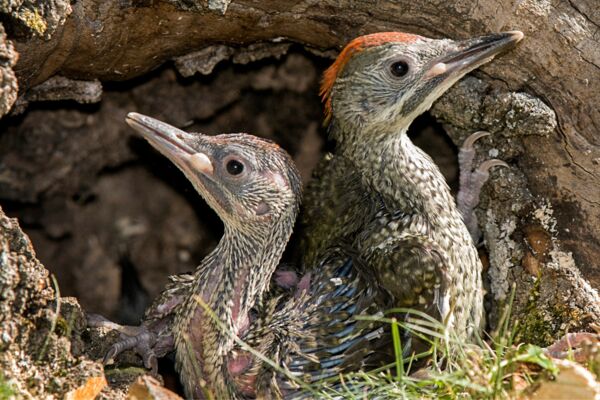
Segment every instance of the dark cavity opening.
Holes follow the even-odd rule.
[[[306,182],[326,147],[327,136],[322,124],[322,108],[318,94],[320,74],[332,62],[311,54],[298,47],[292,47],[291,51],[279,60],[271,58],[246,65],[219,64],[210,76],[182,78],[169,64],[135,80],[119,83],[104,83],[102,102],[92,105],[80,105],[73,102],[34,103],[22,115],[8,119],[0,129],[0,157],[4,162],[6,179],[0,184],[0,202],[11,216],[17,217],[32,240],[39,259],[57,277],[63,296],[77,296],[85,310],[102,314],[118,322],[135,323],[151,300],[164,288],[169,275],[191,271],[214,246],[222,234],[222,224],[179,170],[134,133],[123,121],[129,111],[144,113],[187,130],[215,134],[226,132],[246,132],[273,139],[292,154]],[[427,112],[414,122],[409,133],[417,145],[430,154],[441,169],[453,190],[457,187],[456,149],[438,122]]]

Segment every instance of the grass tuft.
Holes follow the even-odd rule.
[[[416,399],[430,398],[449,399],[509,399],[516,398],[533,390],[534,383],[540,379],[558,375],[558,368],[540,347],[532,345],[514,345],[515,329],[508,324],[514,294],[501,318],[498,331],[494,333],[486,341],[479,339],[477,344],[463,342],[453,331],[444,328],[443,324],[427,315],[413,310],[401,309],[389,310],[395,314],[401,313],[409,315],[405,322],[400,322],[393,318],[361,317],[368,320],[391,324],[391,329],[396,359],[392,365],[375,371],[351,373],[340,376],[337,382],[330,381],[321,383],[315,388],[323,399],[341,399],[391,398]],[[430,345],[430,349],[424,353],[406,358],[402,358],[402,348],[400,344],[400,330],[408,331]],[[430,358],[426,366],[416,370],[412,368],[413,362],[424,357]]]
[[[336,399],[382,399],[391,398],[414,399],[432,398],[441,399],[512,399],[531,394],[540,380],[555,377],[559,369],[540,347],[529,344],[514,344],[516,328],[509,325],[510,310],[514,292],[500,320],[498,329],[485,340],[478,338],[477,343],[466,343],[451,330],[446,329],[442,323],[424,313],[407,309],[392,309],[386,315],[408,315],[403,320],[378,316],[361,316],[356,318],[362,320],[390,324],[395,359],[393,363],[368,372],[363,371],[344,374],[309,385],[296,377],[280,365],[249,346],[228,330],[200,298],[196,299],[220,329],[228,333],[239,346],[264,362],[279,373],[295,383],[309,398]],[[404,358],[401,338],[406,330],[429,345],[429,350]]]

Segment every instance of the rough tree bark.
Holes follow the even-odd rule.
[[[464,80],[438,101],[431,111],[455,143],[459,143],[470,133],[484,128],[494,135],[481,147],[483,155],[507,160],[511,168],[495,171],[478,210],[489,258],[490,321],[492,326],[514,283],[516,292],[513,317],[520,321],[521,339],[545,345],[564,332],[587,328],[590,323],[600,321],[600,263],[600,108],[600,11],[595,0],[532,1],[528,0],[432,1],[427,0],[371,1],[366,0],[306,1],[136,0],[109,2],[99,0],[55,1],[48,4],[28,0],[0,4],[0,11],[12,14],[4,20],[9,39],[0,31],[0,114],[23,111],[32,101],[69,99],[105,103],[94,121],[86,120],[73,129],[85,130],[89,125],[118,120],[106,108],[117,103],[122,111],[128,102],[154,95],[137,83],[132,84],[132,98],[115,92],[102,98],[102,83],[135,79],[172,60],[180,75],[210,74],[219,62],[241,64],[287,53],[291,44],[299,44],[312,53],[331,58],[345,42],[360,34],[386,30],[402,30],[433,37],[463,38],[488,32],[519,29],[527,35],[518,47]],[[314,66],[293,62],[276,70],[267,86],[275,89],[277,81],[297,94],[313,87],[296,88],[304,72],[315,75]],[[117,165],[131,159],[113,127],[97,138],[107,160],[102,166]],[[35,189],[25,190],[0,174],[0,198],[33,201],[45,195],[43,178]],[[6,177],[23,167],[0,148],[0,171]],[[99,171],[80,173],[81,160],[64,165],[84,182]],[[199,107],[206,107],[200,96],[189,100]],[[219,108],[232,103],[224,93]],[[90,144],[86,154],[95,154],[96,149]],[[257,82],[258,71],[248,82]],[[235,69],[227,79],[236,79]],[[233,92],[248,87],[240,84]],[[213,115],[208,111],[196,117]],[[280,112],[276,106],[268,112]]]

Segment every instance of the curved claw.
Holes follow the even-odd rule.
[[[116,356],[117,356],[124,351],[129,350],[134,348],[139,345],[140,340],[138,336],[131,336],[113,344],[109,349],[105,355],[103,359],[103,364],[108,364],[113,362]]]
[[[467,201],[471,201],[470,206],[473,207],[477,205],[480,193],[483,186],[489,179],[489,171],[491,168],[496,166],[509,167],[509,165],[503,161],[496,159],[484,161],[471,175],[470,180],[470,188],[466,189],[466,190],[469,195],[462,199],[465,200],[471,197],[471,199]]]
[[[150,369],[152,374],[156,376],[158,373],[158,358],[154,350],[154,346],[158,343],[158,335],[144,326],[123,326],[115,323],[98,314],[89,314],[87,317],[88,327],[108,328],[120,332],[121,336],[121,340],[113,344],[104,355],[102,362],[105,365],[113,363],[116,357],[123,352],[128,350],[132,350],[142,358],[145,368]]]
[[[102,360],[102,364],[105,365],[111,364],[113,363],[116,356],[121,353],[125,349],[121,349],[119,345],[122,342],[118,342],[118,343],[113,344],[109,349],[104,356]]]
[[[508,168],[509,166],[507,163],[501,160],[497,159],[489,159],[491,160],[487,160],[481,164],[478,168],[479,171],[488,173],[490,169],[497,166],[504,167]]]
[[[153,376],[157,376],[158,374],[158,360],[156,354],[150,349],[142,355],[143,361],[145,368],[150,370]]]
[[[473,146],[476,141],[484,137],[486,137],[491,135],[489,132],[485,131],[478,131],[472,134],[463,142],[462,149],[467,150],[469,150],[473,149]]]
[[[118,355],[127,350],[132,350],[142,358],[145,368],[150,369],[153,375],[157,375],[158,371],[158,359],[153,347],[157,340],[156,334],[142,328],[141,328],[139,333],[134,336],[129,336],[120,341],[113,344],[106,353],[103,359],[103,364],[106,365],[112,363]]]
[[[489,131],[477,131],[469,136],[464,142],[458,153],[458,159],[460,175],[459,176],[459,191],[457,197],[457,206],[470,233],[475,243],[481,238],[476,216],[473,210],[478,205],[480,193],[483,186],[488,179],[490,169],[497,166],[508,167],[509,165],[502,160],[494,159],[488,160],[484,162],[477,168],[473,171],[473,163],[475,156],[474,142],[482,138],[491,135]]]

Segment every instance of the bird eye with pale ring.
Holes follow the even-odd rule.
[[[397,77],[401,77],[405,76],[408,72],[409,70],[409,66],[407,62],[405,61],[396,61],[390,65],[390,71],[393,76]]]
[[[234,159],[230,159],[226,164],[226,169],[229,174],[235,176],[241,174],[244,170],[244,165],[239,161]]]

